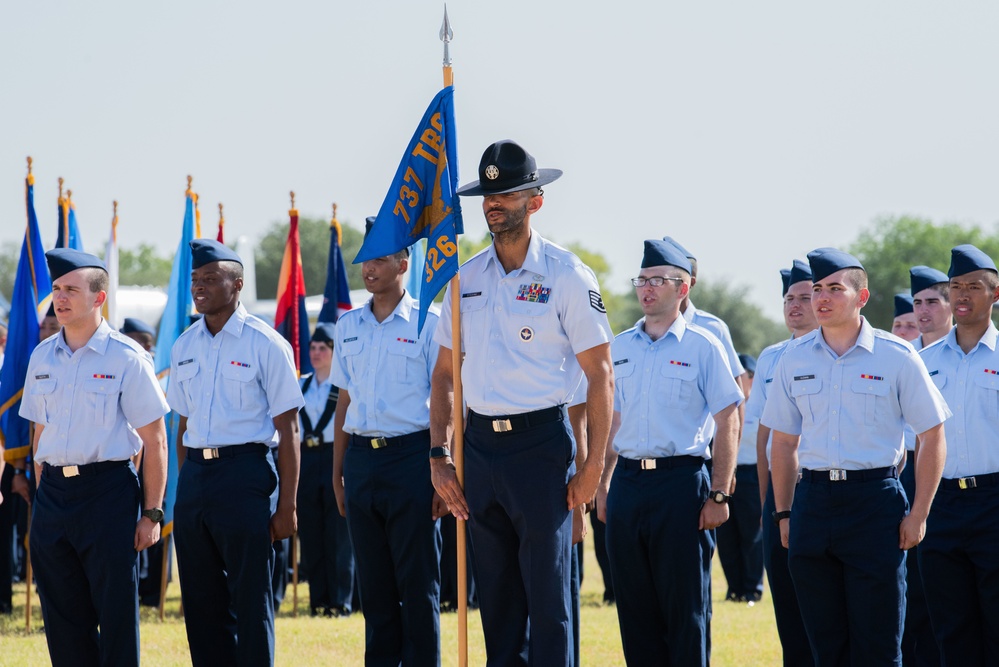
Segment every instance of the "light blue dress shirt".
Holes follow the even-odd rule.
[[[202,318],[191,326],[175,341],[171,353],[171,367],[167,398],[172,409],[187,418],[187,429],[184,435],[184,445],[191,448],[212,448],[256,442],[276,446],[278,437],[272,418],[287,411],[301,408],[304,404],[289,343],[265,322],[250,314],[241,303],[218,334],[212,337]]]
[[[932,381],[939,389],[955,414],[944,423],[947,447],[943,477],[950,479],[999,472],[999,352],[996,345],[999,332],[991,322],[983,337],[966,356],[956,341],[956,328],[952,328],[948,335],[920,352]]]
[[[772,345],[764,349],[760,354],[757,360],[757,367],[753,386],[745,405],[745,418],[747,425],[752,419],[756,423],[753,436],[753,445],[755,449],[755,441],[769,391],[774,379],[774,373],[781,358],[789,345],[795,340],[791,338]],[[772,438],[772,434],[767,441],[766,453],[769,466]],[[745,427],[744,429],[743,439],[745,439]],[[740,444],[740,451],[744,445]]]
[[[734,377],[739,377],[745,372],[734,346],[729,327],[723,320],[713,314],[697,309],[692,302],[688,300],[687,309],[682,313],[683,317],[688,324],[695,324],[709,331],[716,336],[721,343],[726,354],[726,358]]]
[[[87,343],[73,353],[66,344],[62,332],[39,343],[31,355],[19,415],[44,426],[34,460],[56,466],[81,465],[104,461],[126,460],[140,451],[142,441],[134,428],[144,427],[162,417],[169,409],[155,374],[151,356],[131,339],[111,329],[104,320]]]
[[[460,307],[464,360],[461,373],[467,407],[480,414],[493,416],[525,413],[567,403],[577,393],[582,372],[574,357],[581,352],[611,341],[612,335],[595,276],[591,270],[570,252],[542,238],[533,230],[523,267],[506,274],[492,244],[463,264],[460,274]],[[435,340],[446,348],[452,348],[450,297],[450,285],[445,296]]]
[[[333,388],[332,375],[328,376],[324,382],[318,382],[314,374],[307,390],[302,393],[305,403],[303,410],[308,416],[313,427],[317,425],[326,408],[330,392]],[[332,443],[334,438],[334,420],[331,416],[328,425],[322,431],[323,441],[327,443]],[[304,376],[299,385],[304,384]],[[304,426],[302,426],[302,432],[304,435]]]
[[[344,432],[367,437],[394,437],[429,429],[430,378],[437,358],[439,346],[432,340],[438,317],[436,307],[427,314],[422,334],[417,335],[419,303],[406,292],[393,312],[379,324],[373,313],[370,299],[363,307],[346,312],[337,322],[331,376],[333,384],[348,391],[351,400],[345,415]]]
[[[761,422],[775,431],[801,436],[798,453],[800,467],[815,470],[836,469],[856,470],[896,466],[903,456],[903,426],[908,421],[919,434],[943,422],[951,413],[940,393],[931,381],[919,356],[908,343],[886,332],[875,329],[862,317],[862,327],[856,344],[839,358],[826,343],[819,329],[793,341],[776,368]]]
[[[730,405],[740,403],[743,397],[727,363],[722,345],[710,332],[696,325],[688,325],[684,318],[678,316],[665,335],[654,342],[644,331],[644,318],[633,328],[619,334],[612,345],[615,380],[614,410],[621,413],[621,425],[612,444],[618,454],[629,459],[655,458],[688,455],[710,458],[708,448],[714,429],[708,434],[705,424],[716,414]]]

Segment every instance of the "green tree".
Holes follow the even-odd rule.
[[[871,228],[862,232],[847,249],[860,260],[867,271],[871,298],[862,312],[874,327],[890,330],[893,318],[893,297],[896,292],[909,292],[909,268],[915,265],[927,265],[945,272],[949,269],[951,247],[966,243],[974,244],[993,258],[999,257],[999,235],[987,233],[978,226],[969,226],[956,223],[935,224],[928,219],[909,216],[893,216],[876,219]]]
[[[330,225],[328,220],[309,218],[299,218],[299,234],[305,284],[309,295],[323,294],[325,288],[330,240]],[[259,299],[272,299],[276,297],[279,275],[289,229],[289,222],[274,222],[260,241],[255,252],[257,295]],[[351,289],[363,288],[360,265],[351,264],[363,241],[363,233],[346,223],[341,223],[342,233],[341,249],[346,266],[348,282]]]
[[[20,244],[13,241],[5,241],[0,247],[0,294],[9,302],[12,298],[14,284],[20,252]]]
[[[757,356],[767,346],[788,337],[788,332],[782,323],[778,323],[766,317],[760,307],[747,298],[748,287],[740,287],[732,288],[723,282],[714,283],[699,279],[691,297],[695,306],[719,317],[729,326],[736,352]]]
[[[154,246],[147,243],[141,243],[135,251],[119,247],[119,285],[133,285],[165,287],[169,284],[173,261],[171,257],[158,255]]]

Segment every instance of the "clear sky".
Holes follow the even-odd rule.
[[[640,263],[642,239],[672,234],[698,257],[703,278],[750,285],[754,300],[779,317],[779,269],[817,246],[846,244],[880,215],[913,214],[992,227],[997,217],[999,4],[988,1],[717,2],[452,0],[448,6],[453,28],[460,183],[473,180],[482,150],[496,139],[515,139],[536,156],[540,167],[561,167],[566,176],[546,189],[546,204],[534,220],[536,230],[563,243],[578,241],[605,254],[614,265],[613,290],[622,291]],[[286,218],[292,188],[302,215],[328,217],[332,201],[339,202],[340,219],[358,226],[379,207],[415,125],[441,84],[440,1],[171,1],[3,2],[0,18],[0,241],[21,241],[24,223],[23,186],[26,155],[35,158],[36,203],[46,247],[55,243],[57,177],[72,189],[85,245],[96,252],[106,242],[114,199],[119,200],[119,243],[132,248],[145,240],[172,254],[179,238],[187,173],[200,193],[204,234],[214,236],[218,201],[225,203],[227,239],[260,237],[272,222]],[[485,232],[478,199],[465,200],[465,230],[477,238]]]

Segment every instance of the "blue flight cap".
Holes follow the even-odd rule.
[[[657,266],[673,266],[681,269],[691,274],[691,265],[687,258],[681,253],[677,247],[663,240],[654,239],[644,241],[644,256],[641,264],[641,268],[647,268]]]
[[[739,354],[738,357],[744,369],[748,372],[755,374],[757,365],[756,360],[753,356],[746,354]]]
[[[129,317],[124,319],[124,323],[119,332],[123,334],[136,333],[144,333],[156,337],[156,331],[150,326],[143,321],[137,318],[133,318]]]
[[[58,248],[46,252],[45,255],[51,279],[55,280],[72,271],[84,268],[98,268],[107,272],[107,268],[104,262],[96,256],[82,251],[68,248]]]
[[[195,239],[190,242],[190,246],[192,250],[193,260],[192,269],[198,269],[210,263],[221,261],[230,261],[238,263],[242,266],[242,261],[238,254],[223,244],[213,239]]]
[[[791,269],[780,269],[780,273],[782,282],[782,297],[787,295],[788,290],[790,285]]]
[[[948,279],[947,275],[936,269],[922,265],[910,267],[910,293],[914,296],[918,293],[924,290],[932,287],[940,283],[947,283]]]
[[[865,269],[857,258],[846,252],[830,247],[824,247],[812,251],[807,255],[813,283],[821,281],[830,275],[844,269],[852,268]]]
[[[692,261],[696,261],[696,257],[694,256],[686,249],[674,239],[669,236],[664,236],[663,240],[672,245],[681,253],[688,259]]]
[[[805,281],[812,282],[813,278],[813,274],[809,264],[801,260],[796,259],[793,261],[790,279],[789,286],[793,285],[799,282]]]
[[[998,273],[995,263],[987,254],[971,244],[965,244],[954,247],[951,252],[952,256],[951,263],[947,276],[952,278],[979,270],[987,270]]]
[[[894,295],[894,313],[893,317],[897,318],[902,315],[914,312],[913,299],[911,294],[905,292],[901,292]]]
[[[335,331],[335,323],[318,323],[310,341],[313,342],[320,342],[332,344],[334,343]]]

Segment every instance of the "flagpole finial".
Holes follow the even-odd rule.
[[[444,44],[443,61],[442,63],[444,67],[450,67],[452,63],[449,51],[449,44],[453,36],[453,32],[451,28],[447,11],[447,7],[445,2],[444,9],[444,15],[439,35],[440,39]]]
[[[218,204],[219,216],[221,222],[224,219],[223,210],[223,204],[221,202]]]
[[[295,208],[295,192],[290,190],[290,194],[291,208],[293,211]]]
[[[334,202],[332,204],[332,220],[337,220],[338,203]]]
[[[189,175],[187,175],[187,185],[186,194],[191,194],[192,190],[193,176]]]
[[[31,156],[27,156],[27,166],[28,176],[32,176],[32,166],[33,160]]]
[[[67,188],[66,195],[67,195],[66,198],[68,202],[71,201],[72,195],[72,190],[68,189]]]
[[[118,200],[113,200],[113,213],[114,217],[117,217]]]
[[[59,199],[62,199],[63,195],[63,188],[64,180],[61,176],[58,179],[58,195]]]

